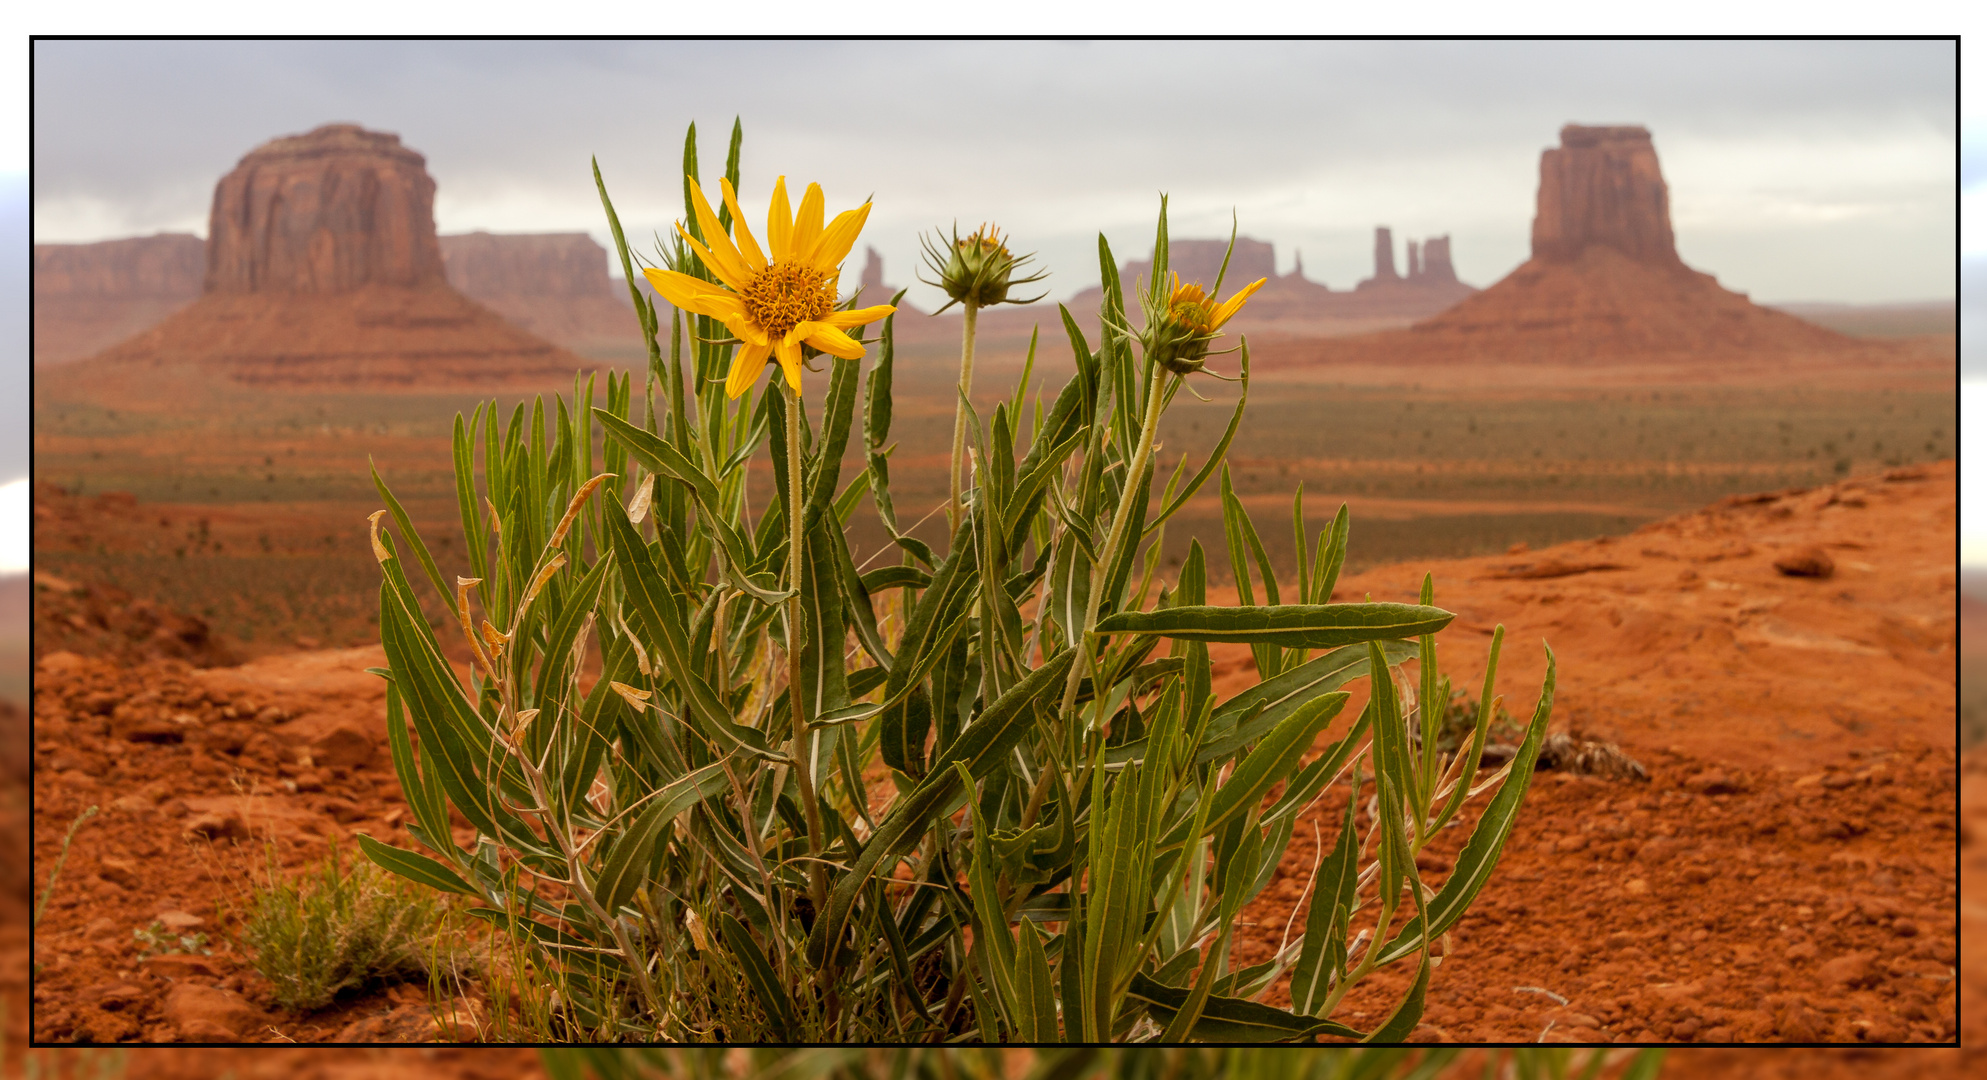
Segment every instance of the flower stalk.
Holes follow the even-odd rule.
[[[826,869],[819,859],[822,849],[822,825],[812,772],[810,731],[802,677],[803,609],[802,595],[804,566],[803,507],[800,441],[801,403],[797,389],[783,381],[787,409],[786,446],[789,504],[787,509],[789,540],[788,581],[793,594],[787,601],[787,645],[789,696],[791,702],[792,736],[789,754],[793,760],[809,834],[808,845],[811,858],[808,869],[811,901],[817,913],[825,907],[827,890]]]
[[[971,395],[979,304],[968,300],[963,305],[963,326],[958,388],[958,399],[955,403],[955,421],[951,448],[948,507],[948,533],[956,532],[962,509],[962,494],[964,487],[964,466],[968,403]]]

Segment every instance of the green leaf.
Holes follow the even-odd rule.
[[[1363,1037],[1361,1033],[1340,1023],[1301,1016],[1245,999],[1210,996],[1191,1034],[1197,1040],[1208,1042],[1253,1043],[1304,1040],[1320,1035],[1357,1039]],[[1132,977],[1129,996],[1146,1003],[1158,1020],[1167,1020],[1185,1005],[1189,990],[1162,984],[1141,973]]]
[[[1525,793],[1530,784],[1551,711],[1556,680],[1556,656],[1547,645],[1548,667],[1541,695],[1525,737],[1506,778],[1485,809],[1445,883],[1428,905],[1427,936],[1438,937],[1453,927],[1488,882],[1512,830]],[[1423,948],[1419,933],[1409,928],[1387,945],[1375,963],[1386,964]]]
[[[630,901],[648,869],[657,837],[667,823],[702,800],[719,794],[729,789],[724,762],[718,762],[703,767],[674,780],[647,797],[646,803],[601,859],[599,876],[594,887],[596,900],[611,913]]]
[[[1343,691],[1323,694],[1306,702],[1268,734],[1252,752],[1240,760],[1226,784],[1214,792],[1204,828],[1211,833],[1237,815],[1256,808],[1272,786],[1284,778],[1296,767],[1302,755],[1342,709],[1349,695]],[[1183,817],[1157,845],[1162,850],[1177,847],[1186,842],[1190,821]]]
[[[1367,650],[1361,645],[1343,646],[1239,693],[1214,710],[1210,729],[1222,733],[1204,743],[1196,758],[1197,764],[1220,760],[1252,743],[1291,714],[1299,705],[1322,693],[1332,691],[1367,673]],[[1399,663],[1412,655],[1408,645],[1395,640],[1383,643],[1389,663]],[[1251,718],[1251,710],[1262,709]]]
[[[1355,774],[1341,830],[1330,856],[1323,860],[1317,871],[1300,954],[1294,968],[1289,992],[1296,1012],[1312,1016],[1326,1001],[1335,981],[1343,976],[1349,918],[1356,900],[1359,849],[1356,823],[1359,783]]]
[[[993,702],[965,732],[937,755],[929,775],[909,794],[898,800],[835,886],[823,918],[818,918],[808,940],[808,955],[816,964],[823,962],[832,943],[838,944],[858,893],[886,858],[898,856],[917,844],[933,815],[959,794],[960,778],[951,766],[962,761],[975,779],[983,779],[1036,724],[1035,702],[1062,684],[1076,655],[1072,649],[1052,658]]]
[[[400,876],[429,887],[473,897],[480,897],[479,893],[451,869],[438,861],[415,852],[390,846],[359,833],[356,837],[361,848],[374,863]]]
[[[1454,618],[1453,613],[1430,607],[1391,603],[1285,605],[1274,607],[1186,606],[1146,612],[1123,612],[1099,621],[1096,632],[1151,634],[1182,640],[1276,644],[1288,647],[1327,648],[1368,641],[1405,638],[1439,631]]]
[[[730,952],[738,960],[747,980],[775,1028],[780,1041],[793,1042],[799,1040],[799,1027],[791,999],[778,981],[764,953],[742,924],[731,913],[719,911],[715,919]]]
[[[415,530],[404,508],[383,481],[369,455],[368,463],[375,486],[388,508],[402,537],[410,546],[434,587],[441,596],[452,615],[461,618],[453,589],[446,583],[427,548]]]
[[[1017,1041],[1029,1044],[1053,1043],[1059,1041],[1056,1004],[1047,957],[1032,920],[1022,919],[1019,927],[1015,982],[1016,995],[1020,1005],[1017,1017]]]
[[[1422,1015],[1432,966],[1425,950],[1419,962],[1415,979],[1408,993],[1384,1023],[1364,1038],[1363,1042],[1382,1044],[1402,1043],[1412,1034]]]

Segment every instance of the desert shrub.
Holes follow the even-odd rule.
[[[1058,393],[1028,401],[1034,353],[1015,389],[984,412],[971,404],[972,305],[1006,298],[989,282],[1018,261],[991,228],[932,248],[941,278],[968,244],[979,276],[947,291],[968,296],[944,545],[936,548],[901,529],[890,487],[895,318],[832,292],[862,212],[825,221],[817,187],[791,213],[782,180],[767,231],[771,263],[737,217],[739,131],[732,134],[722,215],[701,194],[694,127],[685,148],[686,222],[643,272],[676,306],[666,331],[648,295],[630,287],[651,357],[639,394],[629,374],[576,380],[573,395],[456,416],[454,461],[466,573],[447,577],[382,477],[374,527],[390,746],[421,851],[359,839],[369,858],[414,882],[460,895],[526,955],[507,1005],[539,1039],[766,1042],[1403,1040],[1417,1026],[1443,939],[1489,880],[1526,792],[1553,702],[1553,665],[1516,751],[1496,776],[1472,787],[1491,717],[1480,708],[1468,744],[1446,754],[1410,727],[1449,708],[1434,636],[1451,622],[1425,579],[1417,603],[1330,603],[1351,533],[1346,509],[1315,530],[1297,497],[1290,518],[1297,570],[1279,577],[1223,463],[1247,406],[1248,342],[1232,358],[1241,395],[1213,452],[1158,475],[1154,434],[1176,393],[1231,362],[1211,347],[1253,289],[1169,280],[1165,200],[1154,239],[1154,280],[1128,288],[1102,236],[1103,330],[1094,347],[1065,308],[1070,375]],[[1264,962],[1239,967],[1230,955],[1243,909],[1273,880],[1301,815],[1338,786],[1350,787],[1335,843],[1316,870],[1303,930]],[[1197,542],[1161,581],[1164,524],[1217,476],[1226,553],[1241,603],[1208,603],[1208,555]],[[1401,968],[1406,992],[1366,1031],[1333,1017],[1352,988],[1383,967]],[[1484,793],[1453,871],[1438,889],[1420,879],[1414,856]],[[1223,702],[1213,691],[1212,643],[1248,645],[1261,683]],[[451,669],[413,583],[424,576],[473,656],[467,685]],[[858,564],[847,525],[867,502],[889,546]],[[628,280],[638,272],[602,183],[602,200]],[[755,506],[747,478],[764,452],[773,494]],[[1498,629],[1478,700],[1493,701]],[[880,336],[861,345],[841,332],[881,321]],[[1287,980],[1294,1009],[1260,1001]],[[828,352],[782,351],[788,331]],[[1360,680],[1369,704],[1347,709]]]
[[[314,871],[288,880],[281,877],[274,849],[270,849],[267,882],[255,887],[241,936],[258,972],[269,982],[275,1000],[284,1008],[305,1012],[325,1007],[342,993],[372,984],[426,977],[445,916],[443,902],[430,891],[412,887],[363,859],[345,866],[335,844]]]

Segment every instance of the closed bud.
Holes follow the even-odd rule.
[[[994,226],[984,225],[963,239],[955,233],[949,245],[935,244],[928,237],[924,241],[927,266],[939,280],[926,282],[944,290],[949,297],[948,308],[955,302],[982,308],[1001,303],[1025,304],[1041,299],[1041,295],[1025,299],[1010,299],[1011,287],[1039,281],[1047,275],[1039,273],[1023,277],[1016,277],[1017,270],[1031,259],[1032,255],[1014,256]]]

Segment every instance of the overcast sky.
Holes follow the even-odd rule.
[[[597,155],[630,233],[644,238],[682,214],[678,166],[684,125],[698,120],[712,186],[734,114],[745,121],[744,200],[756,225],[774,174],[824,183],[831,212],[876,197],[865,240],[882,250],[891,282],[909,285],[921,229],[993,218],[1040,257],[1058,299],[1096,281],[1095,233],[1107,232],[1123,258],[1144,256],[1158,192],[1171,192],[1175,236],[1226,235],[1231,209],[1245,234],[1273,242],[1286,272],[1301,247],[1308,277],[1344,289],[1371,272],[1371,227],[1387,223],[1400,239],[1450,233],[1460,276],[1486,286],[1526,257],[1539,157],[1565,122],[1642,124],[1651,128],[1670,190],[1682,257],[1757,299],[1871,302],[1954,297],[1958,136],[1956,48],[1950,43],[1748,42],[711,43],[129,42],[40,42],[34,47],[33,220],[36,241],[85,241],[171,230],[203,233],[214,182],[258,143],[338,120],[396,133],[428,158],[440,231],[587,231],[607,240],[587,165]]]

